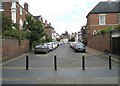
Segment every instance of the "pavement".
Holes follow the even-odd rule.
[[[96,55],[94,54],[99,55],[107,56],[104,52],[94,49],[90,47],[86,47],[88,53],[89,52],[91,54],[93,54]],[[120,56],[115,54],[111,54],[112,60],[117,61],[115,62],[120,62],[119,56],[120,58]]]
[[[41,55],[41,54],[36,55],[31,53],[29,55],[30,62],[30,66],[29,70],[25,70],[25,56],[22,56],[18,58],[3,65],[2,70],[3,74],[2,75],[1,81],[2,79],[3,84],[118,84],[118,64],[116,61],[112,61],[112,68],[113,69],[109,70],[108,65],[108,58],[105,57],[103,52],[98,51],[94,49],[87,47],[87,53],[76,53],[71,49],[70,49],[68,45],[63,45],[51,52],[50,53]],[[83,55],[85,55],[86,59],[86,66],[85,70],[82,70],[81,58],[79,58]],[[53,63],[53,56],[55,55],[57,56],[58,64],[58,69],[56,70],[54,70]]]

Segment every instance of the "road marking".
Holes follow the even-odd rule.
[[[48,55],[36,55],[36,57],[48,57]]]
[[[36,80],[40,80],[40,78],[0,78],[1,81],[4,81],[2,80],[7,81],[29,81]]]
[[[47,79],[51,80],[55,80],[53,81],[61,79],[60,80],[62,79],[59,77],[58,76],[56,80],[55,78],[57,77],[47,77],[48,78],[42,77],[35,77],[25,78],[27,77],[21,78],[13,78],[7,77],[9,78],[0,78],[0,81],[27,81],[40,80],[49,80]],[[104,80],[102,81],[107,80],[111,80],[109,79],[114,80],[117,82],[118,82],[118,77],[94,77],[90,78],[86,77],[79,77],[81,78],[77,78],[78,81],[78,79],[84,81],[82,80],[91,79],[95,81],[96,80],[98,80],[96,81],[101,80],[99,81]],[[72,79],[76,80],[76,78],[64,78],[67,79]]]
[[[111,56],[111,59],[117,62],[120,62],[120,60],[115,58]],[[107,55],[102,55],[107,57],[109,56]]]
[[[0,63],[1,66],[13,61],[18,59],[24,56],[30,54],[28,53],[23,55],[10,60],[1,64]]]
[[[119,60],[113,57],[111,57],[112,59],[118,62],[120,62]]]
[[[26,67],[0,67],[0,69],[26,69]],[[53,69],[53,67],[49,68],[51,67],[46,68],[48,67],[29,67],[29,69]],[[108,69],[108,67],[87,67],[84,69]],[[58,67],[58,69],[83,69],[80,67],[76,67],[72,68],[68,67]],[[112,67],[112,69],[114,68],[118,68],[116,67]]]

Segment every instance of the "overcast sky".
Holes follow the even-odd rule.
[[[51,23],[51,25],[55,28],[56,32],[60,34],[65,32],[65,30],[69,32],[69,33],[73,32],[77,32],[80,31],[81,27],[82,26],[86,25],[86,17],[89,12],[96,6],[98,2],[103,1],[108,1],[106,0],[19,0],[20,3],[23,7],[24,2],[27,2],[29,5],[29,11],[32,15],[36,16],[38,15],[42,15],[44,22],[46,18],[49,24],[50,21]],[[113,1],[115,0],[111,0]]]

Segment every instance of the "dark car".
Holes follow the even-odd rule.
[[[42,45],[37,45],[34,49],[34,53],[48,53],[49,51],[49,50],[48,46],[47,46],[43,44],[44,45],[40,44]]]
[[[86,52],[85,45],[82,43],[76,43],[74,47],[74,51],[77,52],[81,52],[85,53]]]

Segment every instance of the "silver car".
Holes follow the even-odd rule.
[[[44,45],[40,44],[42,45],[37,45],[34,49],[34,53],[48,53],[49,51],[49,50],[48,46],[47,46],[43,44]]]

